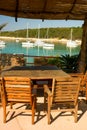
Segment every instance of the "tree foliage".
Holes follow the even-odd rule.
[[[66,28],[59,27],[57,28],[49,28],[48,37],[47,34],[47,28],[40,28],[40,36],[38,37],[43,38],[48,38],[46,37],[51,38],[57,38],[62,39],[60,38],[70,39],[70,34],[71,28],[65,27]],[[25,29],[23,30],[9,31],[5,31],[0,34],[3,36],[18,37],[22,37],[26,38],[26,36],[27,30]],[[80,27],[72,27],[73,29],[73,35],[72,33],[73,37],[73,40],[78,39],[82,39],[82,28]],[[38,36],[38,29],[30,29],[28,30],[29,34],[29,38],[37,38]]]

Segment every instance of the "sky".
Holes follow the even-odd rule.
[[[0,25],[5,23],[9,23],[5,26],[7,27],[5,27],[0,31],[14,31],[18,30],[25,29],[27,28],[27,24],[28,24],[28,28],[32,29],[33,28],[39,28],[37,27],[42,28],[58,27],[82,27],[82,25],[84,22],[85,21],[77,20],[79,21],[75,20],[66,20],[68,21],[64,20],[43,20],[45,21],[34,19],[30,19],[18,18],[16,23],[15,21],[15,18],[13,17],[11,17],[0,15]]]

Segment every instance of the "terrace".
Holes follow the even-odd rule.
[[[26,130],[30,129],[34,130],[43,128],[43,130],[47,129],[52,130],[55,128],[56,129],[60,128],[60,130],[70,129],[73,130],[82,130],[83,127],[84,130],[87,129],[87,125],[86,121],[85,121],[87,117],[86,118],[87,114],[87,108],[86,99],[85,95],[79,95],[79,104],[78,115],[78,119],[77,123],[74,123],[74,119],[71,113],[67,112],[61,112],[63,113],[57,112],[52,112],[51,115],[52,121],[50,125],[48,125],[47,120],[47,115],[44,111],[44,96],[42,88],[41,90],[38,90],[37,103],[37,112],[35,114],[35,123],[33,126],[31,123],[31,115],[28,113],[21,113],[19,112],[15,113],[13,112],[9,113],[7,120],[7,121],[4,125],[3,120],[3,112],[2,105],[0,105],[0,129],[6,130],[4,129],[12,130],[10,129],[16,130],[14,129],[21,130]],[[17,104],[19,105],[15,105],[16,108],[26,107],[22,104],[21,105]]]
[[[87,104],[85,102],[85,98],[81,98],[80,96],[79,105],[78,118],[78,122],[76,123],[74,123],[73,116],[72,117],[71,113],[61,113],[61,114],[57,112],[53,113],[52,111],[52,117],[53,119],[50,125],[47,124],[47,118],[46,113],[43,112],[43,97],[38,97],[38,100],[37,111],[35,115],[35,123],[33,126],[31,123],[31,115],[23,113],[15,113],[13,114],[11,113],[8,118],[8,122],[4,124],[3,121],[3,116],[2,107],[0,107],[0,129],[7,130],[27,130],[31,129],[34,130],[38,129],[38,130],[42,129],[44,130],[48,129],[51,130],[55,129],[55,130],[59,128],[61,130],[82,130],[82,129],[86,130],[87,128],[87,122],[86,124],[87,116]],[[9,121],[9,117],[11,117],[10,119]],[[16,107],[18,107],[17,105]]]
[[[2,0],[4,1],[0,1],[0,14],[4,15],[11,16],[15,17],[16,22],[17,20],[17,18],[20,17],[26,18],[41,19],[44,21],[44,19],[64,19],[69,20],[67,19],[76,20],[84,20],[83,31],[82,45],[81,49],[80,62],[80,71],[83,72],[84,72],[84,68],[86,67],[87,51],[87,9],[87,1],[85,0],[62,0],[61,1],[57,0],[52,1],[48,0],[43,1],[41,0],[32,1],[30,0],[30,2],[27,0],[18,0],[14,1],[6,0]],[[15,112],[15,117],[14,119],[14,114],[11,115],[11,119],[5,124],[3,124],[2,119],[3,121],[2,109],[2,105],[0,108],[0,129],[6,130],[8,129],[9,130],[13,129],[13,130],[17,129],[18,130],[26,130],[33,129],[31,130],[41,129],[45,130],[46,129],[52,130],[55,129],[55,130],[59,128],[61,130],[82,130],[82,129],[86,130],[87,128],[86,117],[87,119],[87,105],[85,101],[85,97],[79,97],[79,101],[78,122],[76,123],[73,122],[73,117],[68,112],[66,117],[65,115],[66,113],[62,113],[60,116],[60,113],[52,113],[53,123],[52,121],[50,126],[49,124],[48,126],[47,121],[46,113],[43,112],[43,97],[38,97],[37,111],[35,119],[35,125],[31,125],[31,118],[28,114],[24,115],[24,113],[20,113],[17,117]]]

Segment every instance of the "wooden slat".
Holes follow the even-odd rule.
[[[5,77],[3,83],[4,81],[5,88],[4,86],[6,95],[6,100],[11,101],[9,100],[13,101],[11,100],[15,101],[18,100],[31,102],[31,90],[32,92],[31,88],[30,84],[31,86],[31,82],[29,78],[17,77]]]
[[[74,78],[75,81],[72,80],[72,77],[71,80],[72,81],[64,81],[60,80],[62,81],[55,80],[55,85],[54,83],[55,88],[54,86],[53,98],[53,102],[62,101],[71,101],[75,102],[78,90],[79,85],[77,84],[79,83],[78,80],[79,79]]]
[[[83,74],[83,73],[70,73],[70,74],[73,78],[80,78],[81,79],[81,83],[80,83],[80,91],[82,94],[84,93],[85,94],[86,93],[86,74]],[[84,92],[85,92],[85,93]]]

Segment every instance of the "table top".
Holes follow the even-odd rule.
[[[1,75],[2,77],[5,76],[23,76],[28,77],[32,79],[48,79],[59,78],[63,78],[61,77],[66,78],[70,78],[70,75],[63,71],[64,70],[59,69],[55,66],[21,66],[23,67],[19,66],[15,66],[17,67],[13,67],[7,70],[2,71]]]

